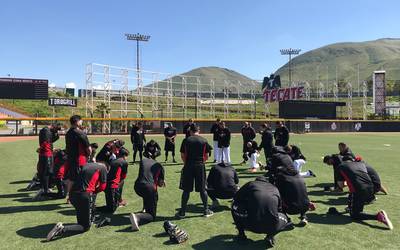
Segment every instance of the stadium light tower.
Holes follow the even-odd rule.
[[[128,33],[124,35],[126,36],[127,40],[132,40],[136,41],[137,48],[136,55],[136,67],[138,78],[138,87],[140,84],[139,85],[140,76],[139,78],[140,66],[139,42],[145,42],[149,41],[150,37],[149,35],[143,35],[138,33],[136,34],[128,34]]]
[[[288,49],[281,49],[280,51],[281,55],[289,55],[289,84],[291,84],[292,80],[292,74],[291,63],[292,55],[298,55],[300,53],[301,49],[294,49],[290,48]]]

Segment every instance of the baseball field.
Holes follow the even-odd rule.
[[[242,243],[235,240],[236,231],[231,217],[229,200],[221,201],[221,206],[211,218],[202,217],[202,207],[198,193],[191,193],[186,219],[177,220],[174,216],[180,205],[181,192],[178,187],[182,165],[178,151],[182,138],[181,134],[177,139],[177,155],[178,163],[162,163],[166,170],[166,188],[159,189],[158,217],[156,222],[142,226],[138,232],[132,232],[130,226],[129,213],[141,210],[143,201],[133,192],[133,184],[138,173],[138,165],[130,164],[124,190],[123,197],[129,203],[124,207],[118,208],[109,226],[98,228],[92,227],[90,231],[81,235],[64,238],[47,243],[45,239],[48,232],[57,222],[76,223],[75,210],[63,200],[31,201],[36,191],[26,191],[25,189],[36,170],[38,138],[25,138],[24,140],[0,138],[0,150],[1,154],[0,169],[1,176],[0,189],[0,249],[179,249],[265,249],[264,235],[247,233],[249,241]],[[297,227],[293,230],[278,234],[276,238],[276,249],[400,249],[399,223],[400,219],[399,207],[400,201],[400,133],[362,133],[358,134],[338,133],[336,134],[313,134],[291,135],[290,143],[299,146],[307,159],[306,169],[311,169],[318,177],[305,179],[310,200],[316,203],[318,209],[308,214],[309,223],[305,228]],[[389,195],[377,195],[377,200],[372,204],[365,207],[366,212],[374,213],[383,208],[387,212],[394,225],[394,230],[390,231],[377,221],[353,222],[348,215],[327,215],[328,208],[333,206],[342,212],[346,206],[347,192],[337,194],[323,191],[323,187],[333,182],[332,169],[322,163],[322,157],[327,154],[338,153],[337,142],[346,142],[355,154],[359,155],[377,170],[383,183],[389,190]],[[234,134],[231,145],[231,154],[232,162],[238,172],[241,186],[264,172],[251,173],[247,171],[247,166],[238,164],[242,159],[242,137]],[[172,244],[163,232],[162,223],[166,220],[170,220],[189,233],[189,241],[179,245]],[[106,141],[118,136],[108,137],[93,137],[89,136],[89,140],[102,146]],[[99,206],[105,204],[104,193],[100,193],[96,201]],[[65,142],[63,137],[55,143],[55,148],[64,148]],[[156,140],[163,146],[165,140],[160,136],[147,136]],[[131,150],[131,145],[127,136],[119,136],[127,141],[125,146]],[[290,216],[295,224],[300,220],[295,216]],[[164,162],[163,155],[157,159]],[[213,165],[209,159],[208,169]],[[265,162],[263,155],[260,161]],[[211,137],[207,135],[209,142]]]

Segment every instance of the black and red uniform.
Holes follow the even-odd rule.
[[[172,152],[172,156],[174,160],[175,158],[175,138],[177,134],[177,132],[176,128],[172,127],[168,127],[164,129],[165,143],[164,148],[166,159],[167,161],[168,156],[168,152]]]
[[[105,166],[101,164],[95,163],[87,163],[82,169],[78,175],[72,187],[70,194],[70,200],[76,211],[77,220],[77,224],[71,225],[66,225],[63,230],[64,233],[76,234],[85,232],[90,229],[91,224],[94,220],[94,216],[95,202],[97,193],[104,191],[106,187],[107,183],[107,171]]]
[[[137,151],[139,154],[140,161],[142,160],[144,147],[144,143],[146,143],[145,130],[136,125],[133,125],[131,131],[131,141],[133,145],[133,162],[137,161],[136,160]]]
[[[193,122],[190,122],[186,123],[183,127],[183,134],[185,134],[185,138],[188,138],[190,135],[190,126],[191,128],[192,124],[194,124]]]
[[[118,157],[119,149],[123,146],[124,142],[118,139],[114,139],[105,143],[105,144],[96,156],[96,162],[108,162],[108,164],[111,160],[110,158],[113,154]]]
[[[165,173],[164,169],[161,164],[152,159],[144,158],[140,164],[139,173],[134,186],[135,191],[139,196],[143,198],[143,207],[146,211],[143,213],[139,213],[135,214],[138,220],[138,224],[141,225],[154,221],[156,217],[158,197],[158,186],[164,185]]]
[[[87,149],[89,148],[90,144],[86,135],[80,129],[76,128],[70,128],[66,134],[65,138],[66,142],[66,152],[68,156],[68,169],[67,178],[74,181],[77,177],[81,169],[88,161],[88,155]]]
[[[48,127],[45,127],[40,130],[39,135],[39,147],[40,145],[39,151],[38,174],[41,184],[41,186],[45,194],[48,193],[50,176],[53,174],[53,143],[59,139],[59,136],[56,130],[53,130]]]
[[[183,140],[180,151],[184,156],[185,161],[184,166],[181,172],[180,186],[179,187],[183,192],[182,197],[182,201],[180,213],[181,215],[185,214],[187,204],[190,194],[193,190],[193,185],[195,182],[195,191],[200,193],[204,208],[204,212],[208,210],[207,200],[208,198],[206,190],[206,176],[205,163],[208,157],[211,152],[212,148],[208,143],[206,139],[198,135],[193,135]]]
[[[240,235],[244,235],[244,231],[248,230],[255,233],[265,233],[269,236],[273,236],[287,227],[291,224],[289,218],[282,211],[282,203],[279,190],[264,177],[257,177],[255,181],[248,182],[237,191],[234,197],[232,205],[232,216]]]
[[[154,159],[161,155],[161,148],[158,143],[153,140],[151,140],[151,141],[147,143],[145,147],[144,152],[145,157]]]
[[[254,128],[250,126],[243,126],[241,130],[241,132],[243,139],[243,146],[242,150],[244,154],[246,152],[247,144],[248,142],[253,141],[256,136],[256,132]]]
[[[353,219],[362,220],[376,220],[376,215],[366,214],[362,212],[365,204],[369,203],[375,199],[374,192],[374,186],[372,181],[368,173],[366,165],[362,162],[350,162],[346,161],[339,165],[339,171],[344,180],[346,181],[350,192],[349,197],[348,206],[350,214]]]
[[[238,189],[238,185],[239,181],[236,170],[230,165],[224,164],[223,162],[212,167],[207,178],[207,193],[214,202],[218,199],[230,199],[234,196]]]
[[[128,164],[124,158],[119,158],[110,162],[110,169],[107,175],[107,187],[105,190],[106,206],[97,208],[101,212],[114,213],[118,206],[121,199],[122,193],[122,185],[126,177],[128,169]]]
[[[380,177],[374,168],[367,163],[365,161],[364,163],[366,166],[368,174],[370,177],[372,181],[374,188],[374,193],[378,193],[381,189],[382,186],[381,183]]]
[[[65,150],[58,150],[54,155],[54,174],[53,179],[57,187],[58,191],[56,195],[55,194],[56,198],[65,198],[66,196],[65,184],[63,181],[65,178],[65,174],[68,170],[67,157]]]

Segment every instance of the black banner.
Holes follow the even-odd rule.
[[[48,101],[48,105],[51,106],[64,106],[73,107],[77,107],[77,99],[71,98],[49,98]]]
[[[33,79],[11,78],[0,78],[0,99],[48,99],[48,80],[42,79]]]

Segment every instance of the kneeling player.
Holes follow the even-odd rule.
[[[146,224],[155,220],[157,211],[158,193],[157,187],[165,187],[165,183],[164,178],[165,178],[164,169],[161,164],[152,159],[144,157],[140,164],[139,173],[138,178],[136,179],[134,188],[136,193],[143,198],[143,202],[144,212],[140,213],[131,213],[130,218],[133,231],[138,231],[140,225]]]
[[[57,237],[61,237],[68,234],[71,235],[83,233],[89,230],[94,218],[95,201],[97,193],[104,191],[107,183],[107,168],[104,164],[98,163],[87,163],[82,169],[73,184],[70,194],[70,200],[76,211],[77,219],[77,224],[69,225],[64,225],[60,222],[56,224],[54,228],[47,234],[47,241],[50,241]]]
[[[212,201],[212,207],[216,207],[220,205],[217,199],[232,199],[237,191],[238,187],[239,180],[235,169],[229,164],[219,163],[219,164],[211,168],[207,180],[207,192]]]
[[[249,171],[254,172],[256,172],[260,165],[258,161],[259,155],[260,157],[258,146],[256,142],[255,141],[251,141],[246,143],[246,150],[243,155],[243,158],[244,162],[248,161],[249,159]]]
[[[156,141],[152,140],[151,140],[146,144],[144,152],[144,156],[148,158],[155,159],[159,156],[161,155],[161,149],[159,145]]]
[[[122,196],[122,187],[127,174],[128,166],[127,160],[129,153],[128,149],[122,148],[119,151],[119,155],[117,159],[111,161],[110,165],[110,169],[107,175],[107,186],[105,190],[106,206],[101,207],[97,208],[98,212],[113,214],[118,207]]]
[[[109,162],[114,159],[116,159],[116,157],[118,154],[120,148],[122,148],[125,143],[123,140],[115,139],[114,140],[108,141],[99,152],[96,157],[96,161],[99,162]]]
[[[350,213],[351,218],[355,220],[376,220],[384,224],[391,230],[393,229],[393,226],[385,211],[383,210],[379,211],[376,215],[363,213],[364,205],[369,203],[375,199],[374,192],[374,186],[370,177],[368,174],[367,168],[363,162],[344,161],[338,166],[338,170],[342,178],[346,181],[349,188],[350,193],[348,199],[348,209]],[[333,165],[333,159],[327,156],[323,160],[329,165]],[[344,188],[343,180],[338,182],[339,187]]]
[[[280,193],[276,187],[270,183],[266,177],[258,177],[255,181],[248,182],[242,187],[239,190],[235,195],[232,206],[232,216],[237,229],[239,233],[238,237],[242,240],[246,240],[245,230],[246,230],[256,233],[266,233],[268,247],[272,247],[274,244],[274,236],[279,232],[284,230],[293,229],[293,225],[288,217],[283,212],[282,214]]]
[[[292,159],[294,168],[299,172],[300,176],[305,177],[303,178],[312,177],[316,177],[316,175],[310,170],[309,170],[305,172],[301,172],[302,168],[306,163],[306,159],[305,157],[300,150],[300,148],[294,145],[287,145],[284,149],[289,155]]]

